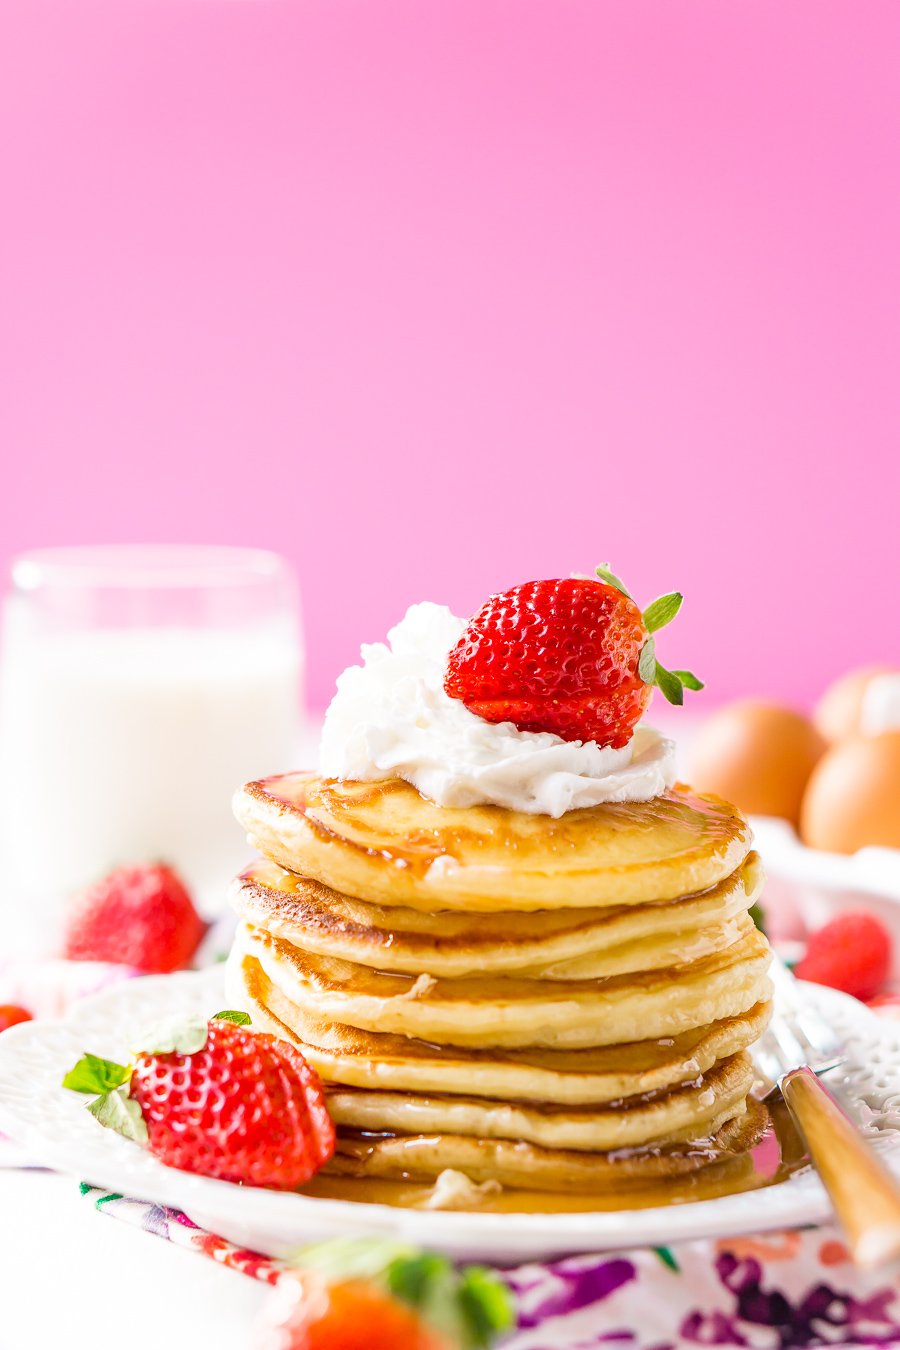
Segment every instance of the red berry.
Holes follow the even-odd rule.
[[[615,586],[593,579],[571,578],[531,582],[491,597],[471,621],[449,658],[444,689],[489,723],[512,722],[521,730],[553,733],[566,740],[595,741],[602,745],[624,747],[651,698],[651,687],[638,674],[638,661],[648,635],[638,605]]]
[[[238,1183],[288,1189],[303,1185],[333,1155],[335,1134],[318,1077],[294,1045],[270,1035],[250,1032],[226,1020],[210,1020],[206,1047],[191,1054],[146,1054],[138,1057],[131,1077],[131,1098],[139,1104],[148,1132],[150,1150],[170,1166]]]
[[[80,894],[74,901],[67,920],[63,955],[74,960],[95,960],[130,965],[147,972],[167,973],[185,966],[193,955],[205,931],[205,924],[196,911],[185,887],[174,871],[167,866],[146,864],[118,868]]]
[[[0,1034],[13,1026],[32,1020],[32,1014],[20,1006],[16,1005],[0,1005]]]
[[[415,1311],[366,1281],[356,1280],[328,1283],[316,1272],[304,1271],[280,1282],[274,1297],[269,1323],[256,1343],[255,1350],[451,1350],[449,1342],[425,1324]]]
[[[871,998],[880,991],[890,975],[892,952],[891,936],[884,924],[873,914],[864,910],[852,910],[838,915],[811,937],[806,954],[796,968],[796,974],[801,978],[842,991],[864,1000]]]

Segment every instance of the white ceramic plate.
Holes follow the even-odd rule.
[[[182,1209],[198,1224],[240,1245],[271,1255],[283,1255],[305,1241],[362,1232],[392,1234],[461,1258],[513,1262],[626,1245],[660,1245],[687,1238],[728,1235],[822,1221],[829,1213],[828,1201],[816,1177],[807,1171],[766,1190],[661,1209],[592,1213],[516,1215],[416,1211],[322,1199],[235,1185],[170,1169],[140,1147],[101,1127],[85,1109],[84,1098],[59,1086],[64,1073],[85,1050],[120,1060],[128,1057],[129,1033],[171,1014],[198,1012],[209,1015],[223,1006],[222,969],[137,979],[81,1002],[64,1021],[33,1021],[0,1036],[0,1127],[37,1161],[103,1188]],[[900,1024],[881,1021],[847,997],[806,985],[809,994],[847,1040],[851,1061],[840,1086],[846,1103],[873,1128],[880,1131],[892,1165],[900,1171]]]

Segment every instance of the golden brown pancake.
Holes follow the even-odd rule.
[[[559,1049],[577,1049],[668,1036],[743,1013],[770,996],[769,947],[755,928],[726,951],[681,967],[602,980],[557,982],[504,976],[443,980],[390,974],[304,952],[243,924],[234,939],[239,950],[254,955],[270,979],[291,1002],[311,1014],[365,1030],[413,1036],[442,1045],[507,1048],[538,1045]]]
[[[673,900],[711,888],[735,871],[750,850],[750,829],[740,813],[716,797],[696,795],[682,785],[649,802],[607,804],[570,812],[558,819],[487,806],[455,809],[436,806],[401,779],[370,783],[323,780],[311,774],[292,773],[249,783],[235,797],[234,810],[254,845],[267,857],[287,869],[320,882],[339,893],[386,905],[400,905],[433,912],[443,909],[497,911],[633,905]]]
[[[462,1172],[474,1182],[496,1181],[511,1188],[549,1191],[601,1193],[635,1182],[677,1177],[726,1160],[749,1150],[760,1140],[768,1122],[768,1112],[751,1098],[746,1107],[713,1123],[707,1138],[655,1148],[599,1153],[544,1148],[522,1141],[488,1140],[452,1135],[368,1135],[339,1130],[336,1154],[325,1170],[328,1174],[366,1179],[375,1178],[431,1182],[447,1168]]]
[[[766,1112],[749,1098],[753,1070],[746,1050],[770,1019],[769,947],[748,916],[763,879],[743,816],[725,803],[679,786],[648,803],[605,804],[553,819],[493,807],[439,808],[403,781],[356,784],[291,773],[249,784],[236,796],[235,813],[265,857],[238,878],[232,897],[242,919],[228,968],[230,999],[251,1011],[254,1025],[294,1041],[321,1075],[338,1132],[338,1148],[324,1182],[365,1190],[368,1184],[417,1187],[454,1178],[452,1206],[478,1205],[478,1186],[497,1183],[520,1192],[608,1196],[621,1185],[644,1186],[738,1164],[766,1127]]]
[[[259,860],[237,878],[230,897],[242,918],[279,939],[308,951],[398,973],[461,977],[476,972],[532,971],[553,979],[599,978],[687,962],[728,947],[748,930],[747,909],[757,900],[763,881],[758,855],[751,852],[733,874],[705,892],[666,903],[586,909],[496,913],[440,912],[433,914],[404,907],[384,907],[339,894],[321,883],[287,871],[269,860]]]
[[[762,1033],[769,1021],[770,1005],[761,1002],[746,1013],[660,1040],[642,1041],[596,1049],[561,1051],[536,1048],[523,1050],[469,1049],[437,1046],[411,1037],[368,1032],[315,1017],[294,1005],[272,984],[254,956],[237,954],[230,960],[228,976],[229,999],[249,1012],[255,1027],[295,1042],[326,1083],[397,1092],[477,1095],[501,1100],[554,1102],[562,1106],[595,1105],[666,1089],[706,1074],[716,1062],[748,1048]]]
[[[695,1081],[667,1091],[622,1100],[603,1106],[579,1108],[507,1102],[461,1095],[430,1096],[341,1088],[328,1089],[328,1110],[337,1125],[371,1133],[393,1133],[469,1135],[487,1139],[523,1140],[543,1147],[584,1151],[605,1151],[701,1138],[724,1113],[741,1108],[754,1080],[750,1057],[742,1053],[720,1062]]]

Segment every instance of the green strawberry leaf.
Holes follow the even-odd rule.
[[[680,705],[684,703],[684,690],[700,691],[705,685],[689,670],[669,671],[659,663],[656,657],[655,639],[652,635],[670,623],[679,612],[683,602],[683,595],[679,592],[671,592],[659,597],[644,609],[641,617],[648,636],[641,649],[638,661],[638,675],[645,684],[658,687],[670,703]],[[608,564],[602,564],[595,569],[599,579],[617,589],[628,598],[632,598],[622,582],[610,569]]]
[[[701,691],[705,686],[703,682],[691,672],[686,670],[673,670],[671,673],[679,679],[684,688],[694,691]]]
[[[388,1286],[392,1294],[415,1307],[420,1307],[426,1300],[436,1281],[443,1280],[452,1272],[452,1267],[446,1258],[429,1252],[421,1252],[406,1256],[397,1257],[389,1265],[386,1271]]]
[[[120,1087],[100,1097],[88,1104],[87,1109],[101,1125],[114,1130],[130,1140],[143,1144],[148,1141],[148,1130],[142,1116],[139,1104],[127,1095],[127,1089]]]
[[[62,1086],[81,1093],[104,1094],[123,1085],[131,1079],[132,1067],[99,1057],[89,1053],[85,1054],[62,1079]]]
[[[394,1297],[412,1307],[427,1324],[442,1333],[448,1342],[461,1350],[470,1350],[471,1343],[466,1313],[458,1297],[459,1277],[448,1259],[433,1253],[423,1252],[410,1257],[402,1257],[391,1263],[386,1273],[387,1288]]]
[[[208,1026],[207,1019],[195,1014],[191,1016],[169,1019],[149,1028],[140,1038],[135,1048],[137,1053],[157,1055],[172,1053],[188,1055],[202,1050],[206,1045],[208,1038]]]
[[[638,666],[638,674],[645,684],[652,685],[656,682],[657,663],[655,656],[655,640],[651,637],[646,640],[640,654]]]
[[[669,703],[680,706],[684,700],[684,689],[680,679],[657,662],[656,667],[655,683]]]
[[[246,1026],[251,1025],[251,1017],[245,1011],[231,1010],[224,1010],[215,1014],[212,1020],[224,1020],[240,1026]]]
[[[605,583],[613,587],[629,599],[633,599],[620,578],[611,571],[608,563],[598,565],[595,570],[598,578]]]
[[[658,598],[645,609],[642,616],[645,627],[649,633],[655,632],[667,625],[675,618],[683,602],[682,593],[672,592]]]
[[[495,1338],[512,1329],[516,1321],[515,1310],[509,1286],[494,1272],[482,1266],[470,1266],[463,1269],[459,1297],[467,1317],[471,1344],[479,1350],[492,1344]]]

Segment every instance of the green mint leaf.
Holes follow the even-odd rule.
[[[135,1047],[136,1053],[157,1055],[170,1053],[191,1054],[204,1048],[208,1039],[208,1024],[206,1019],[197,1015],[169,1019],[153,1026],[143,1033]]]
[[[114,1130],[130,1140],[143,1144],[148,1140],[148,1131],[137,1102],[129,1097],[126,1090],[120,1087],[100,1097],[88,1104],[87,1109],[101,1125]]]
[[[418,1296],[413,1305],[421,1318],[430,1326],[439,1332],[449,1344],[462,1350],[474,1350],[466,1311],[459,1298],[460,1278],[455,1269],[442,1257],[423,1257],[427,1263]],[[399,1291],[395,1296],[407,1301]]]
[[[651,603],[644,611],[642,616],[645,627],[650,634],[664,627],[674,619],[682,605],[683,597],[681,593],[673,592],[660,597]]]
[[[646,640],[643,646],[639,657],[638,674],[645,684],[653,685],[656,680],[657,663],[655,656],[655,640],[651,637]]]
[[[62,1085],[74,1091],[96,1095],[106,1093],[128,1082],[131,1077],[132,1067],[86,1053],[63,1078]]]
[[[240,1026],[246,1026],[251,1025],[251,1017],[245,1011],[231,1010],[224,1010],[215,1014],[212,1020],[224,1020]]]
[[[490,1346],[496,1337],[513,1328],[516,1320],[512,1296],[507,1284],[494,1272],[482,1266],[469,1266],[462,1271],[459,1292],[459,1297],[468,1323],[470,1344],[479,1350]]]
[[[612,586],[623,594],[628,600],[632,598],[621,579],[611,571],[608,563],[598,565],[595,570],[598,578],[606,584]]]
[[[669,703],[680,706],[684,703],[684,690],[681,680],[671,672],[667,670],[657,662],[655,683]]]
[[[671,673],[679,679],[684,688],[694,691],[702,690],[705,687],[703,682],[691,672],[686,670],[673,670]]]

